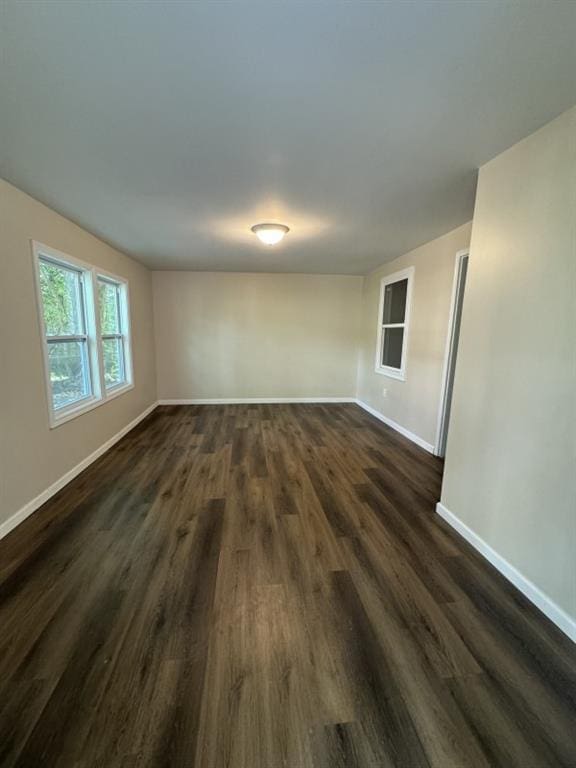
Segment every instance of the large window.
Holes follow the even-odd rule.
[[[38,284],[38,296],[43,340],[50,422],[51,426],[55,426],[100,404],[107,399],[123,392],[132,386],[129,329],[129,315],[127,283],[121,279],[98,271],[93,267],[35,242],[33,248]]]
[[[378,318],[378,326],[376,360],[375,370],[379,373],[400,379],[405,379],[407,346],[409,325],[412,285],[414,269],[410,268],[383,278],[381,282],[381,287]]]

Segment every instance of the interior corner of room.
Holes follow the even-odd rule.
[[[329,133],[339,114],[329,80],[324,117],[308,82],[298,120],[240,87],[248,70],[212,73],[238,110],[220,113],[206,96],[199,97],[211,118],[194,122],[198,135],[184,141],[190,116],[181,104],[180,124],[149,113],[144,100],[123,107],[112,97],[101,138],[87,133],[46,163],[28,117],[24,137],[13,109],[0,150],[0,555],[0,635],[14,652],[17,621],[27,622],[24,608],[10,614],[13,594],[41,588],[43,566],[51,568],[45,587],[55,602],[42,608],[47,650],[29,648],[30,668],[6,673],[13,710],[4,733],[16,733],[13,767],[44,754],[43,722],[60,735],[49,749],[67,766],[85,765],[83,748],[95,744],[107,721],[86,717],[69,752],[49,702],[75,702],[62,692],[75,646],[69,638],[89,636],[117,672],[124,637],[110,618],[117,609],[141,622],[130,641],[147,682],[137,689],[139,726],[123,711],[138,744],[123,744],[125,764],[138,765],[140,744],[155,742],[155,760],[184,722],[158,736],[169,704],[150,685],[167,686],[175,724],[191,656],[181,632],[197,618],[208,632],[197,643],[204,695],[193,724],[196,765],[220,765],[212,715],[228,695],[240,709],[250,701],[278,700],[271,678],[292,702],[310,688],[309,712],[286,705],[286,718],[301,740],[283,742],[259,709],[269,761],[284,749],[294,766],[331,765],[394,765],[384,755],[376,687],[391,710],[405,703],[411,724],[401,765],[529,768],[576,765],[576,747],[566,727],[576,705],[576,515],[576,105],[556,72],[558,99],[544,100],[546,78],[537,79],[547,46],[536,25],[529,38],[543,55],[531,62],[541,98],[530,112],[530,78],[514,69],[510,112],[495,100],[495,123],[490,122],[490,94],[480,93],[477,120],[449,146],[438,138],[447,126],[411,67],[405,76],[421,88],[404,121],[391,115],[378,136],[347,121],[347,131]],[[146,567],[163,569],[162,603],[145,616],[126,606],[118,574],[100,594],[80,565],[73,587],[58,593],[60,579],[80,548],[122,552],[108,533],[122,518]],[[93,607],[63,630],[62,653],[51,637],[50,621],[85,589]],[[45,103],[31,51],[14,54],[26,67],[0,76],[14,82],[8,106],[32,76],[31,94]],[[183,150],[141,170],[156,131]],[[457,73],[451,75],[453,113],[475,109]],[[95,108],[73,77],[78,122],[86,128]],[[377,81],[366,80],[345,103],[370,105],[378,95]],[[121,118],[133,126],[140,109],[154,124],[131,145]],[[81,713],[96,711],[116,682],[108,676],[92,702],[82,701]],[[134,575],[135,551],[126,570],[133,593],[146,602],[145,578]],[[9,12],[15,29],[31,29],[38,24],[27,9]],[[311,625],[326,630],[312,660],[304,652]],[[221,674],[213,665],[226,644],[239,666]],[[257,131],[265,159],[253,174],[245,169],[256,153],[250,131]],[[162,657],[146,656],[144,637],[163,643]],[[240,734],[250,730],[250,716],[229,712]],[[94,169],[93,146],[103,175],[85,181],[79,168]],[[361,162],[367,190],[355,209],[361,178],[350,167]],[[394,195],[404,171],[392,156],[399,151],[411,180]],[[26,707],[33,723],[25,734],[14,725]],[[236,42],[231,60],[260,55]],[[204,673],[220,689],[212,704],[206,694]],[[179,606],[184,612],[165,637],[163,626]],[[576,20],[568,3],[546,13]],[[282,69],[283,46],[277,71],[304,83],[302,72]],[[151,74],[160,104],[174,102]],[[563,36],[557,64],[574,55]],[[307,120],[326,127],[323,148]],[[124,166],[111,135],[135,160]],[[204,5],[198,24],[224,11]],[[356,674],[377,682],[357,690],[351,679]],[[101,84],[91,65],[83,62],[97,95]],[[445,55],[430,72],[449,77]],[[259,765],[255,739],[250,758],[233,766]],[[298,609],[308,625],[282,623]],[[203,147],[223,155],[212,170]],[[190,179],[197,172],[206,185],[206,198]],[[483,75],[497,88],[495,72],[484,62]],[[93,8],[94,24],[104,23],[107,10]],[[234,120],[244,154],[230,140]],[[100,616],[112,627],[99,643]],[[303,148],[307,129],[318,157]],[[477,716],[495,732],[474,731]],[[51,562],[44,543],[62,547]],[[310,45],[307,62],[323,73]],[[424,140],[427,109],[432,156]],[[42,691],[42,706],[32,703],[36,684]],[[259,134],[251,110],[265,117]],[[338,46],[325,53],[336,68]],[[54,92],[71,109],[61,83]],[[284,657],[302,652],[294,668]],[[172,577],[182,593],[168,594]],[[494,20],[483,20],[496,40]],[[43,663],[55,663],[53,681]],[[119,9],[120,26],[131,15]]]

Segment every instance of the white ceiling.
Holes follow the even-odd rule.
[[[576,2],[491,2],[291,2],[117,2],[0,0],[0,175],[152,268],[209,270],[362,273],[471,219],[477,167],[576,103]],[[286,223],[292,230],[280,247],[266,249],[250,231],[251,224],[270,219]]]

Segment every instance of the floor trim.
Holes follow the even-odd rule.
[[[375,417],[395,430],[428,452],[434,454],[434,446],[387,417],[364,402],[354,397],[311,397],[289,398],[274,398],[264,397],[262,398],[222,398],[200,399],[159,399],[159,405],[208,405],[231,404],[258,404],[307,403],[355,403]]]
[[[130,431],[156,408],[159,403],[155,402],[112,437],[37,496],[26,504],[0,525],[0,540],[4,537],[27,518],[91,464],[101,456]]]
[[[362,400],[356,399],[355,402],[362,408],[375,417],[419,446],[428,452],[434,454],[435,447],[417,435],[411,432],[380,412],[370,406]]]
[[[573,641],[576,642],[576,620],[571,617],[550,598],[503,557],[495,551],[492,547],[441,503],[437,502],[436,513],[441,517],[485,558],[509,581],[538,608],[561,630]]]
[[[319,397],[281,398],[263,397],[261,398],[224,398],[202,399],[159,399],[159,405],[202,405],[247,404],[262,404],[317,403],[356,403],[355,397]]]
[[[412,433],[355,397],[308,397],[306,398],[225,398],[203,399],[162,399],[154,403],[116,434],[36,497],[26,504],[0,525],[0,540],[4,537],[71,481],[86,468],[95,461],[131,430],[159,405],[199,405],[222,404],[266,404],[299,403],[355,403],[375,417],[394,429],[398,432],[429,452],[433,453],[434,447],[416,435]]]

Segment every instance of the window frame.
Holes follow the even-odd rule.
[[[132,362],[129,289],[127,280],[37,241],[31,241],[36,292],[36,302],[43,359],[45,389],[46,393],[50,429],[57,427],[91,410],[128,391],[134,387]],[[40,277],[40,264],[42,260],[81,273],[83,292],[81,310],[83,314],[85,334],[75,334],[59,340],[75,341],[71,336],[86,337],[88,370],[91,386],[91,395],[59,408],[54,407],[50,374],[49,349],[50,343],[46,331]],[[98,292],[98,280],[99,276],[121,286],[122,324],[124,346],[125,382],[107,390],[105,386]]]
[[[412,266],[405,269],[383,277],[380,282],[380,292],[377,323],[377,338],[375,364],[375,372],[405,382],[408,352],[410,321],[415,268]],[[388,285],[399,282],[407,278],[406,305],[403,323],[383,323],[383,317],[385,290]],[[395,327],[404,329],[402,344],[401,362],[400,369],[382,364],[383,347],[385,334],[384,329]]]
[[[101,378],[103,389],[107,399],[110,399],[133,387],[133,374],[132,367],[129,290],[129,286],[127,280],[104,270],[96,269],[96,283],[95,290],[96,298],[99,347],[101,362]],[[100,313],[98,287],[100,281],[114,285],[118,289],[117,301],[119,324],[119,332],[112,334],[102,333],[100,326]],[[104,372],[104,357],[103,344],[104,340],[113,338],[122,340],[124,377],[123,381],[108,388],[106,386]]]

